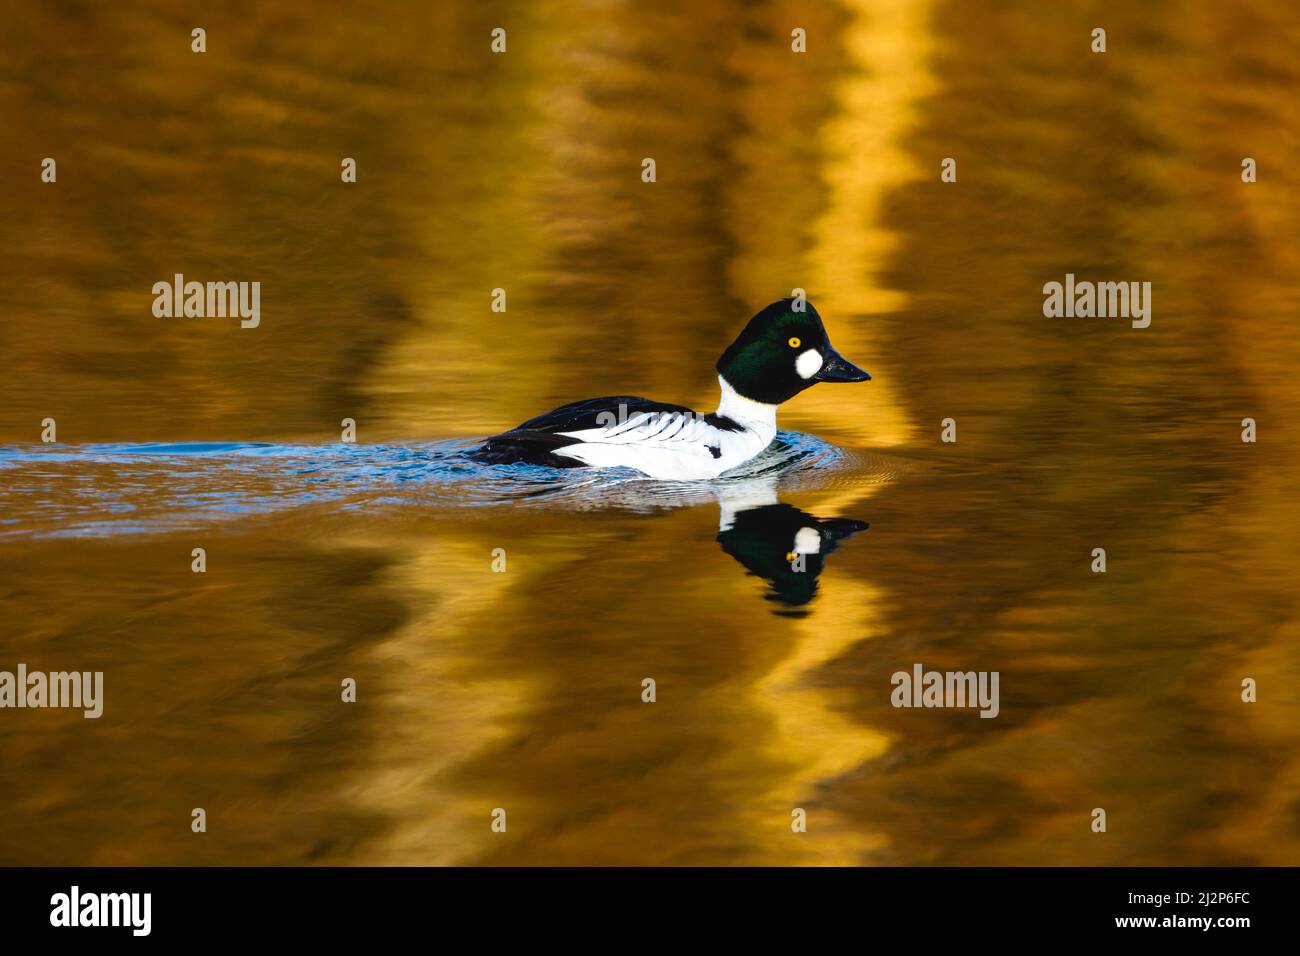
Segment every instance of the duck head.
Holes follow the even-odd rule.
[[[754,316],[717,362],[717,371],[738,394],[753,401],[774,405],[782,403],[817,382],[855,382],[871,380],[869,374],[846,360],[831,346],[819,315],[810,302],[801,302],[802,311],[796,310],[796,299],[786,298],[769,305]]]
[[[816,594],[818,580],[827,557],[845,539],[870,527],[865,521],[845,518],[819,518],[790,505],[779,502],[733,512],[716,537],[723,550],[737,560],[751,573],[766,580],[772,588],[766,598],[792,608],[808,604]]]

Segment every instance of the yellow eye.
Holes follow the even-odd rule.
[[[789,346],[792,348],[798,348],[801,344],[801,339],[798,337],[791,337],[788,341]]]
[[[786,563],[792,563],[796,560],[798,556],[796,552],[792,551],[787,553],[786,558]]]

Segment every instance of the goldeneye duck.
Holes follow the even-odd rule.
[[[842,517],[819,518],[784,502],[734,512],[722,526],[716,539],[724,551],[742,564],[750,573],[767,581],[772,589],[766,598],[790,606],[804,605],[812,601],[826,559],[844,539],[870,528],[867,522]]]
[[[797,311],[796,300],[788,298],[773,303],[756,314],[716,363],[722,395],[716,412],[701,415],[685,407],[632,396],[610,396],[571,403],[531,419],[513,429],[490,438],[470,455],[474,460],[491,464],[533,463],[557,467],[628,467],[653,478],[681,480],[713,479],[760,454],[776,436],[776,407],[817,382],[855,382],[869,380],[871,376],[839,355],[831,345],[816,309],[805,300]]]
[[[778,500],[775,476],[758,480],[719,485],[719,532],[716,538],[723,550],[743,565],[749,573],[768,581],[771,590],[764,597],[793,609],[809,603],[816,594],[818,580],[827,557],[846,539],[869,528],[866,521],[839,517],[820,518]],[[802,612],[779,609],[778,614],[794,616]]]

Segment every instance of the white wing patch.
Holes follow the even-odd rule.
[[[724,431],[690,412],[638,412],[618,421],[591,428],[558,433],[574,439],[577,444],[556,448],[555,452],[597,467],[632,467],[656,478],[693,479],[714,477],[757,453],[762,448],[751,448],[757,438],[749,431]]]
[[[592,428],[558,433],[584,442],[618,444],[657,445],[682,447],[689,443],[700,443],[717,434],[718,429],[693,414],[682,412],[640,412],[627,416],[626,420]]]

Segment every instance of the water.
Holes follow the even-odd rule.
[[[284,445],[262,442],[206,442],[0,447],[0,473],[5,473],[10,511],[0,522],[0,538],[105,536],[202,530],[214,522],[324,504],[340,512],[402,508],[451,510],[487,506],[544,506],[551,511],[615,508],[643,512],[737,498],[743,508],[758,498],[776,497],[778,481],[785,489],[839,481],[887,480],[888,473],[873,475],[868,456],[858,456],[856,468],[843,450],[809,435],[783,432],[764,452],[714,482],[655,481],[632,469],[562,469],[523,464],[483,467],[467,455],[481,443],[473,441],[418,442],[388,445]]]
[[[799,11],[810,53],[787,55],[789,13],[738,2],[681,8],[389,4],[383,17],[344,5],[310,13],[287,4],[203,12],[210,52],[189,53],[190,14],[143,2],[129,19],[91,5],[28,5],[1,39],[0,111],[11,145],[0,153],[0,310],[0,668],[104,670],[106,713],[0,710],[0,863],[1292,864],[1300,860],[1300,620],[1297,614],[1300,247],[1296,44],[1300,10],[1250,0],[1234,5],[1108,7],[1111,53],[1095,57],[1077,17],[1032,5],[826,4]],[[479,439],[572,399],[627,392],[712,410],[715,359],[752,312],[797,286],[807,289],[839,351],[874,374],[870,384],[814,387],[781,410],[781,446],[719,483],[658,483],[630,473],[478,467],[463,456]],[[892,708],[890,676],[915,664],[1001,672],[1001,714]],[[1153,324],[1043,317],[1042,285],[1065,276],[1153,282]],[[260,280],[262,322],[153,317],[151,286],[179,272],[197,280]],[[820,541],[802,577],[784,563],[801,528]],[[491,60],[482,38],[508,18],[510,54]],[[57,185],[32,173],[45,155],[59,158]],[[339,183],[341,157],[358,159],[358,183]],[[958,158],[958,182],[939,183],[939,160]],[[1258,160],[1260,182],[1239,182],[1245,155]],[[208,833],[190,833],[191,808],[207,809]],[[639,182],[644,156],[657,158],[658,183]],[[808,833],[790,833],[792,808],[808,810]],[[57,420],[58,444],[40,444],[43,418]],[[1108,833],[1090,832],[1092,808],[1108,810]],[[488,829],[494,807],[509,811],[507,834]],[[495,287],[508,289],[508,312],[488,311]],[[1239,440],[1244,417],[1258,421],[1258,443]],[[1258,703],[1240,701],[1242,679],[1258,681]],[[357,422],[357,444],[339,442],[345,418]]]

